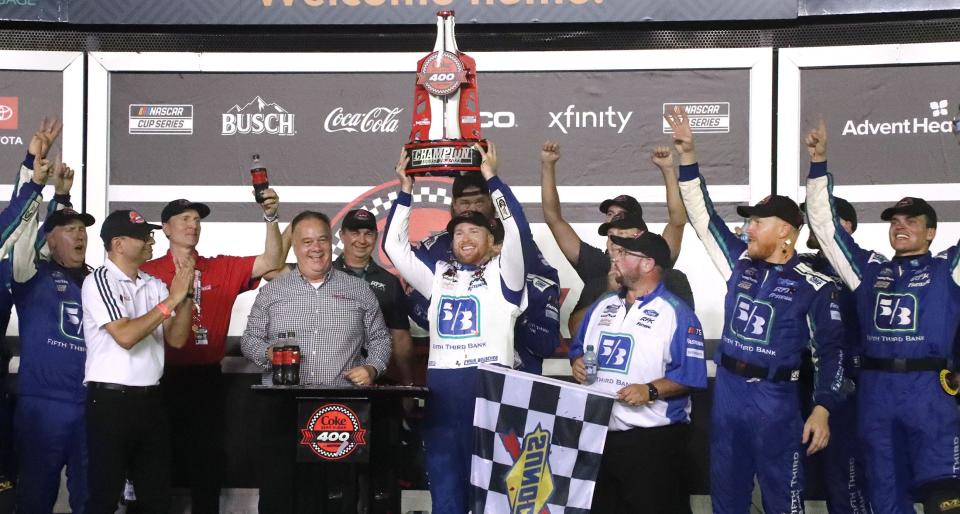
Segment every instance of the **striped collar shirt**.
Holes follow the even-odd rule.
[[[271,384],[271,369],[266,353],[267,349],[276,342],[280,333],[295,332],[295,342],[301,350],[300,384],[317,384],[344,385],[350,384],[342,375],[345,370],[362,365],[374,366],[378,375],[383,373],[390,358],[391,340],[376,298],[366,282],[341,270],[331,269],[323,283],[317,287],[306,280],[297,268],[275,279],[260,290],[251,310],[241,344],[242,352],[247,358],[265,369],[262,379],[263,384]],[[368,356],[362,355],[363,348]]]

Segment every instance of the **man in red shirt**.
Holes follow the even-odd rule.
[[[175,476],[191,489],[193,514],[219,513],[219,499],[225,459],[224,441],[225,389],[220,363],[225,355],[227,334],[233,306],[238,295],[258,286],[260,277],[284,264],[277,212],[279,204],[278,196],[271,188],[262,192],[264,200],[261,205],[266,225],[265,249],[261,255],[244,257],[229,256],[201,257],[196,252],[201,230],[201,220],[210,214],[208,205],[180,199],[167,203],[161,214],[163,231],[171,245],[166,255],[146,263],[140,268],[169,285],[174,273],[174,259],[191,256],[195,259],[194,304],[191,334],[183,348],[166,347],[164,375],[161,382],[170,419]]]

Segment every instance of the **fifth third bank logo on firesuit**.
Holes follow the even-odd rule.
[[[240,104],[236,104],[226,112],[222,114],[222,135],[249,134],[265,134],[287,136],[296,134],[295,125],[295,116],[277,103],[266,101],[259,95],[241,107]]]
[[[880,119],[868,118],[860,120],[846,119],[841,135],[846,136],[864,136],[914,134],[927,134],[952,133],[952,124],[949,114],[950,105],[947,99],[934,99],[922,107],[918,105],[916,110],[917,116],[898,119]]]

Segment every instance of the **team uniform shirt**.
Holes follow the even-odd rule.
[[[515,350],[520,361],[519,370],[539,374],[542,370],[542,359],[552,356],[560,342],[559,311],[560,290],[558,272],[545,260],[532,236],[521,240],[523,246],[524,262],[527,271],[524,302],[521,306],[522,311],[515,322],[514,337]],[[436,261],[453,261],[452,244],[452,235],[443,230],[423,240],[413,251],[425,262]],[[429,301],[417,292],[410,295],[412,316],[415,321],[423,327],[428,327]]]
[[[412,195],[400,192],[390,214],[383,239],[384,250],[406,281],[429,300],[430,345],[428,368],[451,369],[470,367],[483,363],[514,366],[514,324],[520,312],[526,275],[521,240],[532,236],[521,208],[509,188],[495,177],[487,181],[506,234],[500,255],[479,266],[469,265],[450,260],[434,260],[430,256],[412,251],[407,235]]]
[[[200,284],[199,292],[195,286],[194,310],[191,314],[196,325],[196,311],[199,306],[199,324],[207,329],[207,344],[197,344],[195,334],[191,329],[184,347],[180,348],[166,347],[166,364],[178,366],[218,364],[224,357],[226,350],[226,342],[232,310],[238,295],[257,288],[259,280],[251,277],[256,256],[241,257],[220,255],[212,258],[200,256],[195,253],[195,275],[199,276]],[[168,287],[175,274],[175,266],[169,250],[166,255],[143,264],[140,269],[164,282]]]
[[[859,430],[863,444],[870,500],[876,513],[899,513],[912,509],[913,495],[922,485],[939,480],[960,478],[956,457],[960,452],[960,419],[954,399],[943,391],[937,371],[894,372],[870,369],[870,359],[943,359],[948,363],[955,358],[955,337],[960,319],[960,251],[956,245],[935,255],[930,253],[888,260],[880,254],[860,248],[840,225],[833,206],[832,181],[826,162],[811,163],[807,186],[807,212],[810,225],[821,244],[823,253],[855,295],[860,327],[860,344],[864,365],[859,374],[858,387]]]
[[[612,265],[609,256],[606,252],[581,241],[578,260],[574,268],[584,285],[574,311],[580,310],[590,306],[609,290],[607,275]],[[675,295],[693,309],[695,309],[695,302],[690,284],[685,274],[678,270],[670,268],[664,270],[662,280],[667,290]]]
[[[817,382],[814,393],[815,403],[830,409],[842,396],[843,369],[841,365],[844,341],[842,315],[836,302],[837,288],[831,279],[801,262],[796,254],[785,264],[775,264],[752,259],[746,253],[747,245],[732,232],[716,211],[707,193],[705,181],[699,172],[698,163],[680,167],[681,193],[690,221],[715,265],[727,282],[722,339],[716,357],[719,364],[721,355],[727,355],[745,363],[766,368],[773,373],[780,369],[799,369],[803,349],[812,343],[818,362]]]
[[[122,318],[135,319],[148,313],[169,296],[169,291],[162,281],[140,270],[135,281],[127,276],[108,258],[102,266],[86,277],[82,286],[83,328],[87,346],[87,356],[84,382],[96,382],[111,383],[133,386],[150,386],[158,384],[163,372],[164,362],[164,341],[163,324],[159,325],[129,350],[120,346],[106,330],[105,325]]]
[[[707,382],[702,326],[691,308],[667,290],[661,282],[651,293],[639,298],[630,306],[626,305],[623,293],[608,293],[590,307],[579,330],[571,344],[570,357],[574,359],[582,356],[586,345],[593,345],[598,357],[597,380],[591,387],[613,394],[630,384],[645,384],[663,378],[691,388],[706,388]],[[666,399],[659,399],[646,405],[632,406],[619,402],[614,403],[609,425],[610,430],[621,431],[636,427],[651,428],[690,421],[691,403],[689,394]]]
[[[410,326],[406,305],[405,296],[399,279],[371,260],[367,266],[361,270],[354,269],[347,266],[342,255],[332,264],[335,268],[355,276],[368,283],[371,289],[376,297],[387,328],[394,330],[409,330]]]

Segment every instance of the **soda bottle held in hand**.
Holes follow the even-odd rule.
[[[263,203],[264,199],[262,195],[262,192],[270,187],[267,170],[261,161],[259,154],[253,154],[251,158],[251,166],[250,170],[256,201],[259,203]]]

